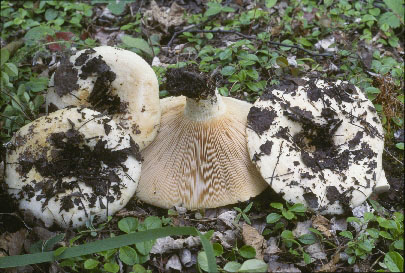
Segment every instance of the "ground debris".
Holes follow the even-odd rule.
[[[245,223],[244,222],[242,229],[242,237],[245,244],[248,245],[252,246],[256,251],[256,259],[258,259],[262,260],[263,258],[263,251],[267,248],[267,244],[264,238],[256,229],[249,225]]]
[[[277,262],[277,259],[280,258],[276,255],[274,255],[269,258],[268,266],[269,264],[268,272],[301,272],[301,270],[297,268],[292,264],[289,264]]]
[[[312,226],[324,234],[325,236],[330,237],[332,236],[330,229],[330,223],[328,219],[321,215],[317,215],[312,217]]]

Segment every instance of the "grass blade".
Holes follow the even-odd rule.
[[[22,266],[46,262],[50,262],[57,260],[71,258],[90,254],[111,249],[118,248],[123,246],[132,245],[140,242],[152,240],[163,237],[177,235],[191,235],[200,237],[203,247],[207,255],[209,271],[212,272],[218,272],[217,269],[213,249],[211,244],[198,230],[192,227],[165,227],[163,228],[153,229],[145,231],[127,234],[92,242],[85,244],[68,248],[59,256],[55,257],[54,252],[53,251],[31,254],[4,257],[0,258],[0,268],[4,268]]]

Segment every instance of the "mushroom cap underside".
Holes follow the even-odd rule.
[[[37,218],[41,219],[47,227],[55,223],[63,227],[77,227],[85,224],[86,220],[94,215],[96,221],[102,221],[126,205],[135,192],[139,180],[141,165],[141,159],[139,149],[128,134],[110,118],[90,109],[69,108],[60,110],[38,119],[22,127],[12,139],[7,150],[6,159],[7,164],[5,180],[7,184],[9,194],[19,202],[20,209],[29,211]]]
[[[231,98],[222,97],[226,107],[225,114],[203,122],[189,119],[184,115],[186,97],[170,97],[161,100],[162,117],[160,130],[155,140],[142,153],[145,160],[142,169],[141,178],[136,194],[138,198],[150,204],[165,208],[176,206],[181,206],[189,209],[212,208],[244,201],[262,192],[267,186],[250,160],[248,156],[246,144],[246,117],[251,104]]]
[[[52,77],[47,95],[47,105],[60,109],[70,106],[88,107],[101,112],[105,112],[113,116],[114,120],[131,133],[132,138],[143,150],[153,139],[157,133],[160,121],[159,90],[157,77],[149,64],[134,52],[104,45],[96,48],[79,51],[68,59],[62,61],[55,73]]]
[[[356,86],[339,81],[333,84],[328,84],[322,80],[304,79],[305,84],[298,86],[287,86],[270,91],[259,98],[251,109],[248,118],[247,140],[250,157],[268,184],[288,202],[305,204],[311,209],[324,214],[340,214],[344,212],[344,207],[356,207],[365,201],[373,191],[378,180],[385,178],[382,169],[382,155],[384,144],[382,125],[372,104]]]

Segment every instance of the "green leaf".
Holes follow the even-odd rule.
[[[285,40],[281,42],[284,44],[289,45],[294,45],[294,43],[290,40]],[[287,51],[291,49],[291,47],[280,46],[280,49],[284,51]]]
[[[281,233],[281,237],[285,239],[294,239],[294,235],[293,235],[292,231],[289,230],[285,230]]]
[[[200,268],[204,271],[209,272],[208,263],[208,261],[206,253],[203,251],[201,252],[199,252],[197,258],[198,264]]]
[[[160,218],[156,216],[150,216],[146,218],[143,223],[145,225],[146,229],[147,230],[161,228],[162,226],[162,222]]]
[[[48,21],[54,20],[58,15],[58,11],[54,9],[50,8],[51,9],[47,9],[45,13],[45,19]]]
[[[121,37],[123,43],[127,46],[129,47],[136,48],[142,51],[150,56],[153,56],[153,52],[151,47],[149,45],[144,39],[140,38],[135,38],[128,35],[123,35],[122,39]]]
[[[43,245],[42,249],[45,253],[45,251],[49,251],[53,249],[54,245],[58,243],[64,239],[65,234],[63,233],[59,234],[58,234],[51,238],[45,241]]]
[[[136,250],[129,246],[124,246],[119,249],[119,257],[121,261],[128,265],[133,265],[137,263],[138,261],[138,256]]]
[[[35,78],[37,77],[31,77],[29,82],[25,85],[33,92],[39,92],[44,90],[48,87],[48,83],[49,79],[45,77],[41,77]]]
[[[9,51],[7,49],[3,48],[1,50],[1,65],[2,67],[4,63],[8,61],[7,60],[9,59]]]
[[[403,272],[404,270],[404,261],[403,257],[397,252],[395,251],[391,251],[387,253],[386,254],[384,258],[384,263],[391,272]]]
[[[404,10],[403,1],[399,0],[383,0],[386,5],[395,13],[399,16],[401,17],[403,23],[404,21]]]
[[[381,237],[392,240],[393,239],[390,233],[389,233],[385,231],[380,231],[379,234]]]
[[[224,251],[222,245],[218,243],[214,243],[213,245],[214,255],[216,256],[220,256],[222,255]]]
[[[276,213],[270,213],[266,218],[266,222],[269,224],[274,223],[280,220],[281,217],[282,216]]]
[[[87,259],[84,263],[84,268],[87,269],[92,269],[96,268],[99,263],[100,262],[94,259]]]
[[[349,217],[345,220],[347,220],[347,222],[352,222],[361,223],[360,219],[359,219],[356,217]]]
[[[150,240],[152,241],[145,241],[137,243],[136,244],[136,248],[140,253],[140,254],[144,255],[148,255],[153,246],[155,242],[155,240]]]
[[[133,267],[133,273],[147,273],[146,269],[141,265],[139,264],[135,264]]]
[[[226,48],[226,49],[220,52],[218,56],[219,56],[220,60],[225,60],[231,57],[232,55],[232,50],[230,48]]]
[[[353,236],[351,232],[349,231],[342,231],[338,234],[341,236],[345,237],[349,239],[353,239]]]
[[[54,256],[59,256],[68,248],[66,247],[60,247],[54,251]]]
[[[365,212],[364,215],[364,219],[366,222],[370,221],[374,219],[374,214],[370,212]]]
[[[241,266],[241,264],[237,262],[232,261],[227,263],[226,264],[223,269],[228,272],[238,272]]]
[[[266,0],[265,3],[266,7],[268,8],[272,8],[277,2],[277,0]]]
[[[254,258],[256,255],[256,251],[252,246],[248,245],[243,245],[239,250],[239,254],[243,257],[249,259]]]
[[[15,64],[11,63],[5,63],[4,65],[4,69],[6,73],[10,76],[14,77],[18,76],[18,69]]]
[[[107,263],[105,264],[104,265],[104,269],[108,272],[114,273],[118,272],[120,268],[118,264],[116,263]]]
[[[109,3],[107,6],[108,9],[115,15],[119,15],[123,13],[125,9],[126,3],[126,1],[121,1],[117,3],[115,0],[114,1]]]
[[[221,74],[225,76],[229,76],[233,74],[235,72],[235,68],[232,66],[225,66],[223,69],[222,67]]]
[[[368,252],[371,252],[374,247],[374,246],[371,242],[370,240],[366,240],[363,242],[359,242],[358,245],[360,248]]]
[[[381,92],[378,88],[372,87],[367,87],[365,90],[367,94],[379,94]]]
[[[261,260],[255,259],[251,259],[246,261],[245,261],[240,268],[238,272],[267,272],[268,265],[263,261]]]
[[[398,240],[396,240],[393,244],[393,245],[396,249],[403,250],[404,250],[404,239],[402,238]]]
[[[304,252],[303,253],[303,257],[305,264],[310,264],[311,262],[311,257],[308,253]]]
[[[253,79],[256,80],[259,78],[259,74],[256,70],[250,69],[251,70],[247,70],[247,75]]]
[[[53,261],[60,259],[67,259],[104,251],[119,248],[123,246],[131,245],[139,242],[153,240],[162,237],[180,235],[188,235],[199,236],[204,249],[207,254],[209,272],[218,272],[212,246],[210,243],[199,231],[192,227],[166,227],[164,228],[154,229],[145,231],[116,236],[108,239],[99,240],[82,245],[68,248],[60,256],[54,257],[53,251],[47,252],[3,257],[0,260],[0,268],[14,267]]]
[[[32,45],[37,41],[41,40],[42,39],[46,36],[49,35],[53,36],[55,33],[55,32],[52,28],[45,26],[38,26],[31,29],[25,34],[24,38],[26,42],[28,45]]]
[[[118,222],[118,226],[120,230],[126,233],[136,232],[137,227],[138,229],[138,223],[139,225],[138,219],[137,219],[133,217],[127,217],[122,219]]]
[[[277,209],[282,210],[283,208],[283,204],[279,203],[271,203],[270,206]]]
[[[379,231],[377,229],[373,228],[368,228],[370,229],[366,229],[367,232],[372,238],[377,239],[379,236]]]
[[[401,23],[398,17],[392,12],[385,12],[385,13],[381,15],[379,20],[378,23],[381,27],[384,24],[386,24],[392,28],[394,29],[400,26]]]
[[[208,2],[207,4],[209,8],[205,11],[204,16],[206,17],[218,14],[219,13],[222,11],[222,5],[218,3],[214,2]]]
[[[354,264],[356,260],[356,256],[350,256],[348,259],[348,263],[352,265],[353,264]]]
[[[288,211],[284,209],[282,209],[282,214],[287,220],[291,220],[292,219],[295,217],[294,213],[293,213],[290,211]]]
[[[249,212],[252,207],[253,203],[253,202],[249,203],[248,206],[242,211],[245,213]]]
[[[294,212],[306,212],[307,210],[307,208],[302,204],[299,203],[295,204],[287,210]]]
[[[316,238],[314,234],[310,233],[308,234],[304,234],[299,237],[298,238],[299,241],[304,244],[308,245],[316,243]]]
[[[402,142],[398,143],[395,145],[398,149],[403,150],[404,150],[404,144],[405,143]]]
[[[373,9],[369,9],[368,13],[369,11],[369,15],[370,14],[374,16],[378,16],[380,13],[380,9],[378,8],[371,8]]]

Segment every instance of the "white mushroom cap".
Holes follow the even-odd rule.
[[[364,202],[378,185],[379,191],[389,189],[382,167],[382,157],[384,142],[382,125],[372,104],[356,86],[340,81],[330,85],[322,80],[304,79],[304,83],[297,87],[293,84],[270,91],[255,102],[249,113],[247,134],[250,157],[268,184],[288,202],[306,204],[310,209],[325,214],[342,214],[347,206],[355,207]]]
[[[159,92],[158,80],[153,70],[148,63],[135,53],[127,50],[106,46],[101,46],[96,48],[79,51],[68,60],[64,58],[50,81],[50,86],[46,99],[47,105],[60,109],[69,106],[78,106],[91,108],[101,112],[111,114],[114,120],[130,133],[133,139],[142,149],[148,145],[156,135],[160,121]]]
[[[19,203],[20,209],[29,211],[36,217],[42,220],[47,227],[55,223],[63,227],[77,227],[83,225],[89,217],[95,216],[97,220],[102,221],[126,205],[135,192],[139,180],[141,165],[141,159],[139,149],[128,134],[110,118],[90,109],[71,108],[59,110],[35,120],[21,128],[12,139],[8,148],[6,156],[7,163],[5,181],[8,187],[8,191]]]

